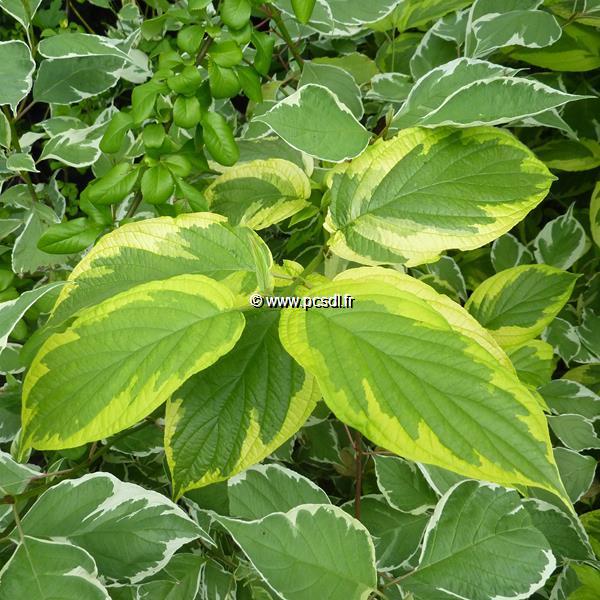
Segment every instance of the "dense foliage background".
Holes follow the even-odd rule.
[[[600,489],[595,474],[600,448],[600,30],[599,0],[224,0],[152,1],[0,0],[0,448],[0,600],[51,599],[176,600],[414,598],[537,598],[591,600],[600,597]],[[354,309],[253,309],[248,297],[264,298],[354,296]]]

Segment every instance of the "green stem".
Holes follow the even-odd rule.
[[[274,7],[262,6],[261,10],[272,18],[276,25],[282,38],[286,43],[293,56],[301,68],[304,66],[304,61],[283,20],[280,11]]]
[[[205,57],[214,39],[207,34],[206,35],[197,55],[196,60],[196,65],[200,65],[202,61]]]
[[[68,1],[69,8],[70,7],[73,11],[73,12],[78,18],[90,34],[94,34],[95,35],[96,33],[81,15],[72,2]]]
[[[15,124],[15,120],[7,107],[8,106],[2,106],[2,110],[5,116],[8,121],[11,132],[11,146],[16,152],[21,153],[22,151],[19,141],[18,135]],[[39,200],[31,179],[29,175],[26,171],[20,171],[19,174],[21,178],[26,184],[30,194],[34,202],[38,204]]]

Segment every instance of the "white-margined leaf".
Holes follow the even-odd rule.
[[[208,543],[212,543],[208,535],[175,504],[158,492],[147,490],[137,485],[120,481],[109,473],[95,473],[86,475],[78,479],[62,481],[42,494],[22,520],[22,528],[25,535],[54,540],[66,540],[86,550],[95,560],[102,575],[111,579],[137,582],[157,572],[165,566],[178,548],[200,537]]]
[[[8,104],[15,112],[19,102],[29,93],[32,85],[32,75],[35,69],[35,63],[32,58],[29,47],[24,42],[17,40],[0,42],[0,81],[2,81],[0,88],[0,105],[4,105]]]
[[[450,489],[439,502],[427,527],[418,567],[399,583],[403,590],[425,598],[468,598],[472,600],[489,600],[493,598],[526,598],[544,585],[556,567],[556,560],[546,539],[533,524],[517,493],[500,487],[473,481],[465,481]]]
[[[27,30],[41,3],[41,0],[29,0],[25,1],[21,0],[0,0],[0,8],[4,11],[12,16],[16,20]]]

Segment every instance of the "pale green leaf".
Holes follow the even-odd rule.
[[[266,113],[255,118],[267,125],[290,145],[295,148],[317,158],[333,162],[341,162],[359,155],[366,147],[371,136],[358,121],[347,106],[342,104],[336,95],[321,85],[309,84],[301,87],[293,94],[278,103]]]
[[[11,171],[18,173],[23,172],[39,172],[35,165],[33,157],[26,153],[14,153],[9,155],[6,161],[6,168]]]
[[[463,475],[510,485],[525,484],[544,488],[565,498],[552,456],[546,421],[535,397],[518,380],[513,370],[502,365],[468,330],[454,327],[441,310],[415,287],[427,289],[425,284],[391,270],[361,269],[346,272],[331,283],[310,289],[310,295],[350,294],[354,299],[353,309],[289,310],[282,312],[280,334],[284,347],[305,369],[316,377],[325,401],[340,420],[360,431],[374,443],[411,460],[440,466]]]
[[[247,520],[261,519],[275,512],[286,512],[302,504],[330,504],[330,500],[323,490],[307,478],[291,470],[276,464],[256,465],[228,480],[228,492],[231,517]]]
[[[501,271],[478,286],[464,306],[485,328],[489,330],[501,346],[506,347],[519,345],[537,337],[556,316],[571,296],[577,277],[570,273],[545,265],[524,265]]]
[[[312,377],[308,376],[282,348],[278,335],[279,311],[265,310],[246,314],[246,328],[235,348],[212,367],[192,378],[175,393],[167,404],[165,435],[167,457],[174,482],[175,495],[179,495],[187,490],[225,479],[262,460],[282,444],[302,426],[314,408],[318,393]]]
[[[163,569],[138,586],[136,600],[188,600],[196,598],[199,589],[202,572],[206,559],[199,554],[176,554]]]
[[[276,593],[287,600],[304,600],[315,597],[325,597],[331,600],[364,600],[376,586],[375,554],[370,535],[363,525],[336,506],[307,504],[299,506],[285,513],[273,513],[259,520],[247,522],[221,517],[216,518],[228,531],[247,556],[256,570]]]
[[[517,266],[534,262],[534,257],[530,250],[520,242],[512,234],[508,233],[495,240],[492,246],[490,257],[495,270],[497,272]]]
[[[352,75],[343,69],[337,66],[317,63],[311,61],[304,64],[301,77],[299,83],[299,87],[309,84],[317,84],[327,88],[337,96],[339,100],[349,108],[357,119],[363,118],[364,110],[361,98],[361,92]]]
[[[542,339],[552,345],[556,354],[562,358],[564,362],[568,365],[570,361],[580,353],[581,349],[581,343],[577,328],[566,320],[556,317],[548,326],[541,335]]]
[[[311,193],[310,181],[302,169],[290,162],[279,159],[247,161],[230,169],[211,183],[204,193],[212,211],[228,216],[229,223],[245,225],[254,229],[263,229],[275,223],[282,221],[310,205],[307,201]]]
[[[57,133],[45,144],[39,160],[55,159],[66,165],[78,168],[94,164],[101,155],[100,144],[103,134],[107,127],[106,122],[100,122],[87,127],[69,128]]]
[[[548,416],[548,422],[551,429],[556,436],[562,443],[566,447],[576,451],[580,451],[592,449],[600,449],[600,438],[597,434],[593,422],[581,415],[577,414],[564,414],[557,416]]]
[[[29,598],[37,600],[54,600],[58,598],[62,600],[110,600],[108,593],[97,577],[98,573],[94,559],[83,549],[62,541],[54,541],[37,539],[27,536],[19,544],[15,552],[0,573],[0,600],[14,600],[18,598]]]
[[[413,592],[417,597],[442,599],[465,598],[472,600],[488,600],[492,598],[526,598],[544,585],[556,567],[556,560],[546,539],[535,527],[515,491],[473,481],[464,481],[446,493],[437,506],[426,530],[420,560],[416,569],[399,583],[405,592]]]
[[[13,40],[0,42],[0,81],[2,81],[2,85],[0,89],[0,105],[4,105],[8,104],[15,112],[19,102],[28,94],[31,89],[32,83],[32,75],[35,69],[35,63],[32,58],[29,47],[23,41]]]
[[[448,125],[467,127],[486,124],[496,125],[524,118],[586,97],[566,93],[550,87],[535,80],[517,76],[515,70],[488,62],[469,58],[459,58],[430,71],[415,83],[405,103],[394,117],[393,128],[405,128],[414,125],[433,127]]]
[[[26,29],[29,25],[41,3],[41,0],[0,0],[0,8],[4,11],[12,16],[16,20]]]
[[[343,258],[365,264],[404,264],[413,266],[437,260],[443,251],[453,248],[468,250],[482,246],[507,232],[543,199],[549,190],[552,177],[547,169],[533,154],[506,131],[484,127],[465,130],[445,129],[432,130],[415,128],[404,130],[388,141],[379,140],[340,173],[333,173],[331,188],[331,201],[325,227],[332,233],[328,243],[332,251]],[[444,212],[440,215],[440,198],[444,199]]]
[[[437,502],[437,497],[421,473],[415,465],[398,457],[381,455],[374,458],[378,487],[390,505],[401,511],[417,514],[423,513],[430,508],[434,507]]]
[[[175,504],[158,492],[146,490],[138,485],[122,482],[109,473],[93,473],[76,479],[63,481],[43,493],[22,520],[22,529],[26,535],[43,538],[59,538],[70,542],[84,549],[93,556],[102,575],[109,578],[127,580],[135,583],[161,570],[178,548],[200,537],[209,542],[210,538]]]
[[[570,499],[574,503],[578,501],[589,489],[593,482],[597,463],[594,457],[582,455],[572,450],[558,447],[553,450],[554,455],[561,477]]]
[[[591,420],[595,420],[600,419],[600,397],[590,389],[575,381],[571,381],[567,379],[558,379],[550,382],[540,388],[539,391],[552,411],[557,414],[577,414]]]
[[[236,307],[236,298],[227,287],[203,275],[196,274],[178,276],[139,285],[110,298],[82,312],[66,331],[53,334],[45,341],[36,355],[26,376],[23,391],[23,447],[32,446],[42,449],[74,447],[106,437],[133,425],[160,405],[192,375],[208,367],[233,347],[244,327],[244,318]]]

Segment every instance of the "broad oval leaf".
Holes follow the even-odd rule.
[[[22,520],[22,529],[27,536],[66,540],[86,550],[95,560],[102,575],[108,578],[136,582],[158,571],[167,563],[178,548],[202,536],[208,543],[211,539],[188,517],[182,509],[158,492],[146,490],[137,485],[120,481],[109,473],[92,473],[78,479],[62,481],[43,493]]]
[[[440,501],[427,527],[418,568],[400,582],[402,589],[424,598],[468,598],[472,600],[488,600],[492,598],[527,598],[544,585],[556,567],[556,560],[546,539],[534,526],[517,493],[499,487],[472,481],[456,484]]]
[[[282,314],[280,332],[284,347],[309,372],[315,376],[326,402],[339,419],[360,431],[375,443],[411,460],[439,466],[466,476],[510,485],[523,484],[544,488],[560,496],[568,503],[552,455],[546,421],[536,399],[509,368],[502,366],[477,340],[452,326],[440,311],[404,284],[409,277],[392,271],[361,280],[360,274],[351,280],[351,270],[343,277],[310,290],[310,295],[350,294],[354,299],[353,309],[287,310]]]
[[[482,246],[507,232],[546,196],[553,178],[549,171],[529,150],[506,131],[482,127],[465,130],[439,129],[406,129],[389,141],[378,141],[340,173],[332,175],[331,202],[325,227],[332,233],[329,244],[332,251],[344,258],[365,264],[404,264],[412,266],[435,261],[444,250],[453,249],[469,250]]]
[[[233,347],[244,327],[244,318],[237,308],[234,294],[226,287],[204,275],[183,275],[139,285],[84,311],[65,332],[52,334],[43,344],[34,359],[25,379],[23,389],[23,448],[29,445],[42,449],[75,447],[113,434],[132,425],[152,412],[192,375],[208,367]]]
[[[316,404],[318,391],[312,377],[308,376],[283,349],[278,337],[279,311],[264,310],[246,314],[246,328],[235,348],[209,369],[193,377],[174,393],[167,405],[165,430],[166,452],[174,483],[174,492],[178,496],[190,489],[226,479],[266,457],[281,445],[303,425]]]
[[[302,600],[325,597],[331,600],[364,600],[376,586],[375,553],[369,533],[361,523],[348,515],[339,507],[327,505],[304,504],[284,513],[273,513],[262,519],[248,522],[222,517],[215,517],[228,531],[250,560],[255,568],[276,593],[287,600]]]
[[[265,228],[289,217],[310,205],[307,201],[311,193],[310,181],[302,169],[289,161],[278,159],[248,161],[231,168],[215,180],[205,191],[205,196],[212,211],[226,215],[232,224],[242,224],[257,230]]]
[[[26,536],[19,544],[15,552],[0,573],[0,600],[14,600],[18,598],[34,598],[38,600],[53,600],[57,598],[64,600],[111,600],[107,591],[97,577],[98,573],[95,562],[88,552],[72,544],[61,541],[44,540]]]
[[[577,279],[576,275],[545,265],[521,265],[500,272],[484,281],[473,293],[464,307],[485,327],[489,330],[501,346],[506,347],[519,345],[535,338],[549,325],[570,298]]]
[[[367,146],[371,136],[358,121],[349,108],[339,100],[336,95],[321,85],[308,84],[301,87],[293,94],[278,103],[266,113],[254,118],[267,125],[291,146],[316,158],[333,162],[341,162],[359,155]]]
[[[73,270],[52,314],[51,323],[59,323],[81,310],[138,284],[187,273],[205,275],[226,284],[237,293],[250,293],[257,288],[270,287],[269,272],[272,262],[269,250],[259,237],[249,229],[229,226],[225,217],[210,213],[183,214],[175,218],[163,217],[125,225],[102,238],[98,243]]]

